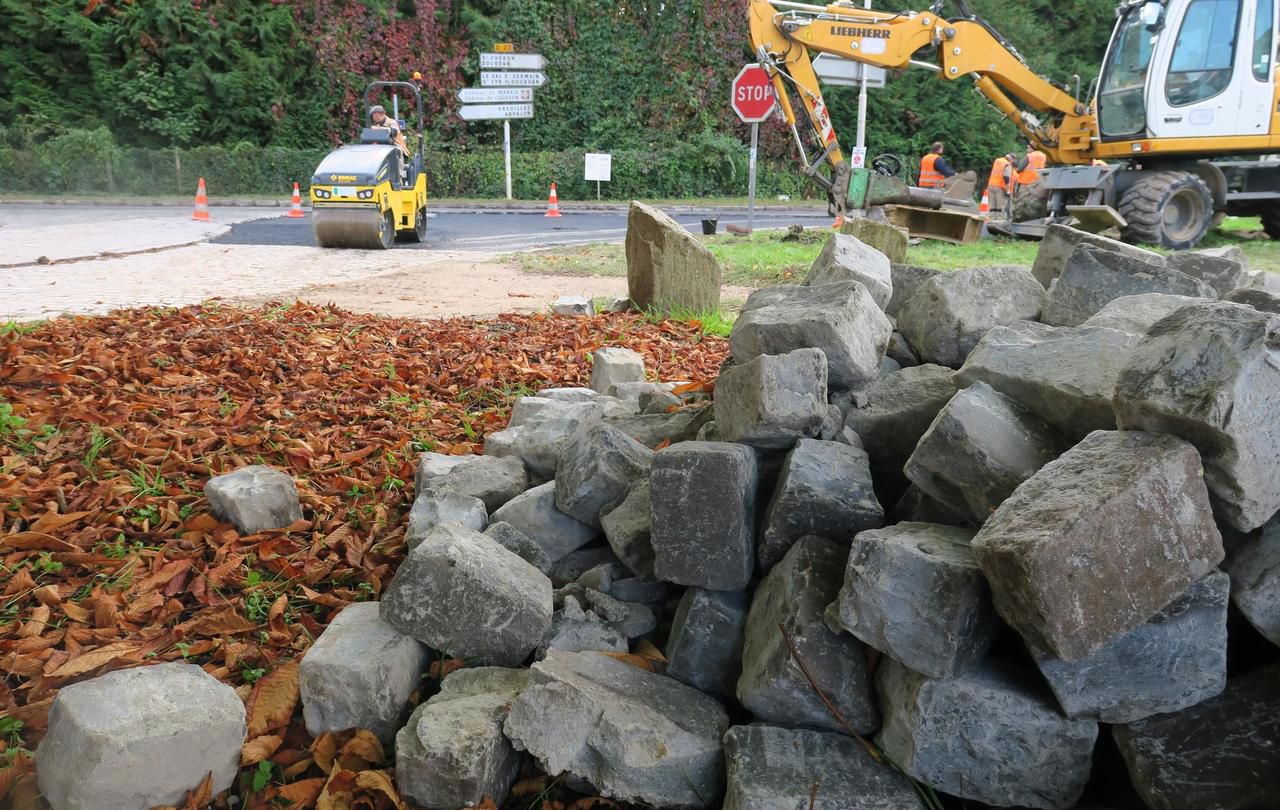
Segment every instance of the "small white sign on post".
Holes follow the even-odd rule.
[[[597,185],[597,199],[601,199],[601,189],[600,182],[611,182],[611,153],[586,153],[585,158],[585,165],[584,176],[587,181],[595,181]]]
[[[859,169],[865,167],[867,149],[864,145],[863,147],[854,147],[851,152],[850,164],[852,168]]]

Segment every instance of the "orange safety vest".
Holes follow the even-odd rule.
[[[998,189],[1004,191],[1008,191],[1009,180],[1008,171],[1012,164],[1007,158],[1001,156],[994,161],[988,182],[988,187]]]
[[[1027,165],[1023,171],[1019,173],[1018,182],[1023,185],[1028,185],[1034,182],[1039,176],[1040,170],[1044,169],[1047,163],[1047,157],[1044,152],[1037,151],[1029,153]]]
[[[935,153],[929,153],[921,159],[919,175],[918,186],[922,188],[933,188],[942,184],[944,177],[940,172],[936,171],[935,166],[937,161],[941,156]]]

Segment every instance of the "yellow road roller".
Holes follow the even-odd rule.
[[[424,110],[420,91],[415,83],[385,81],[369,83],[364,92],[365,120],[359,143],[340,146],[321,161],[312,178],[309,192],[314,232],[320,247],[388,249],[398,236],[412,242],[423,242],[426,237],[426,177],[423,168],[423,152],[425,143]],[[374,126],[373,112],[387,113],[370,101],[385,90],[390,90],[394,101],[391,119],[399,127],[400,139],[390,128]],[[405,123],[398,118],[397,93],[400,89],[409,92],[416,101],[418,128],[417,133],[406,133]],[[407,155],[405,134],[412,134],[416,142]]]

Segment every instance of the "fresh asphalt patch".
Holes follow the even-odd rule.
[[[442,211],[430,213],[426,243],[397,242],[394,249],[437,249],[511,252],[547,246],[617,242],[626,238],[626,212],[564,212],[560,218],[549,218],[536,211]],[[309,212],[305,217],[293,219],[280,216],[237,223],[227,232],[209,241],[220,244],[289,246],[317,246]],[[792,213],[761,213],[756,216],[756,229],[778,229],[797,223],[807,228],[823,227],[831,224],[828,217],[805,211]],[[717,216],[717,211],[706,214],[678,214],[674,218],[693,233],[701,233],[702,218]],[[745,225],[747,216],[744,211],[718,213],[720,232],[729,222]]]

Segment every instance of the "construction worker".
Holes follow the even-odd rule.
[[[1047,155],[1036,148],[1034,144],[1028,143],[1026,156],[1017,165],[1018,172],[1017,181],[1020,185],[1029,185],[1038,179],[1040,172],[1047,165]]]
[[[956,171],[950,167],[943,157],[944,145],[941,141],[934,143],[931,147],[930,152],[921,159],[918,184],[919,188],[934,188],[941,187],[945,179],[956,175]]]
[[[376,105],[370,109],[371,125],[372,129],[388,129],[391,133],[391,140],[398,148],[400,154],[396,173],[400,180],[402,187],[407,181],[407,166],[409,155],[407,143],[400,128],[399,123],[387,115],[384,107]]]
[[[987,192],[990,205],[993,211],[1005,211],[1009,203],[1014,170],[1017,160],[1013,153],[1008,153],[997,158],[993,163],[988,182]]]

